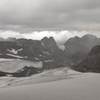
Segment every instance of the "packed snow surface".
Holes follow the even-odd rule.
[[[42,68],[43,64],[42,66],[42,62],[38,61],[40,62],[34,62],[26,60],[16,59],[10,59],[0,58],[0,71],[11,72],[15,72],[20,69],[24,67],[25,66],[31,66],[39,68]]]
[[[0,100],[100,100],[100,74],[89,73],[83,74],[75,72],[74,74],[72,70],[70,75],[69,73],[70,78],[65,78],[62,80],[58,80],[49,82],[45,82],[36,84],[32,84],[24,85],[24,82],[23,85],[16,86],[12,87],[1,88],[0,91]],[[62,75],[62,73],[60,72],[58,73],[57,71],[56,75],[52,74],[52,76],[56,76],[55,78],[56,80],[57,76]],[[49,72],[45,72],[47,73],[42,73],[42,75],[48,75],[44,77],[49,77],[51,73]],[[26,81],[28,79],[27,77]],[[31,76],[31,78],[30,81],[32,78]]]
[[[100,74],[92,73],[82,73],[71,70],[66,67],[67,68],[60,68],[52,70],[47,70],[39,74],[34,75],[30,77],[15,78],[13,77],[7,76],[9,77],[1,77],[0,80],[0,100],[100,100]]]

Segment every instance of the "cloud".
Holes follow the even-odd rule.
[[[13,38],[24,38],[19,32],[9,31],[0,31],[0,36],[1,38],[5,38],[6,39],[10,37]]]
[[[45,37],[54,37],[54,38],[59,45],[61,45],[70,38],[75,36],[79,36],[80,37],[86,34],[92,34],[97,36],[100,37],[100,34],[99,36],[100,33],[93,33],[84,31],[79,32],[81,31],[70,31],[64,30],[66,31],[36,31],[29,33],[23,33],[23,34],[19,32],[11,31],[0,31],[0,37],[5,38],[5,39],[10,37],[15,38],[23,38],[36,40],[40,40]]]
[[[63,30],[67,29],[72,30],[94,30],[99,31],[100,29],[100,12],[99,14],[100,8],[100,0],[0,0],[0,29],[3,30],[13,30],[21,32],[27,32],[35,30],[44,30],[42,31],[49,30]],[[98,27],[93,29],[94,26],[98,26]]]

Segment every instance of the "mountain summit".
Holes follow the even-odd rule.
[[[67,58],[70,59],[71,63],[73,64],[78,63],[83,59],[86,57],[86,56],[90,51],[93,47],[100,44],[100,39],[93,35],[88,34],[82,37],[81,38],[76,36],[72,38],[71,38],[64,44],[65,46],[65,50]]]

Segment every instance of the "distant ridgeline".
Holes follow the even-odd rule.
[[[41,40],[22,39],[18,39],[12,38],[6,40],[2,39],[0,39],[0,58],[18,59],[34,61],[38,62],[39,61],[43,62],[43,70],[46,69],[51,69],[60,67],[64,67],[68,66],[76,70],[77,69],[79,71],[92,71],[97,72],[97,70],[100,71],[99,68],[97,69],[98,68],[93,65],[97,64],[99,67],[99,60],[96,54],[96,53],[93,54],[93,56],[91,56],[92,52],[97,52],[99,53],[99,50],[95,50],[98,49],[100,47],[98,45],[100,45],[100,39],[95,36],[91,35],[86,35],[82,37],[74,37],[67,40],[64,45],[65,47],[65,49],[63,50],[60,49],[57,44],[53,37],[48,38],[46,37],[45,37]],[[87,65],[88,62],[85,61],[89,61],[89,59],[93,59],[95,61],[92,61],[91,66]],[[86,65],[89,66],[89,67],[86,67]],[[86,63],[85,65],[82,63]],[[27,69],[24,65],[25,69]],[[92,57],[95,56],[95,58]],[[96,46],[98,47],[94,47]],[[93,48],[97,48],[95,49]],[[98,59],[98,63],[97,61]],[[34,70],[33,68],[32,70]],[[15,75],[14,73],[13,75]]]

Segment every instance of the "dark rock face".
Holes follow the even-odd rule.
[[[72,67],[75,69],[79,71],[86,72],[100,72],[100,45],[98,46],[93,47],[93,48],[85,59],[76,66]]]
[[[9,75],[13,77],[26,77],[39,73],[43,71],[43,69],[32,67],[34,66],[26,66],[21,69],[17,71],[12,73],[0,71],[0,77],[1,77]]]
[[[15,77],[26,77],[30,76],[34,74],[40,73],[42,70],[43,69],[36,68],[31,66],[27,67],[29,66],[25,66],[25,67],[21,69],[14,73],[12,73],[12,76]]]
[[[42,45],[45,49],[46,50],[47,50],[51,53],[56,53],[54,52],[59,50],[59,49],[53,37],[48,38],[46,37],[41,40]]]
[[[17,42],[4,41],[0,41],[0,53],[1,53],[5,54],[9,52],[7,50],[12,48],[17,50],[18,49],[21,47],[15,43]]]
[[[77,36],[68,40],[65,44],[65,49],[66,55],[70,62],[70,64],[73,63],[71,64],[76,64],[82,61],[90,51],[95,45],[99,45],[100,43],[100,39],[92,35],[86,35],[82,37],[83,38],[77,37]]]
[[[20,45],[22,48],[22,50],[18,52],[19,55],[24,57],[25,56],[29,57],[27,58],[31,60],[36,60],[34,58],[39,56],[39,54],[41,54],[43,50],[43,47],[41,46],[41,42],[36,40],[32,40],[20,39],[21,40],[17,40],[17,44],[21,44]]]
[[[0,72],[0,77],[5,76],[7,76],[9,73],[1,71]]]
[[[40,41],[42,41],[42,45],[43,45],[45,50],[50,54],[48,55],[44,55],[47,57],[49,57],[49,59],[45,59],[43,62],[44,66],[44,70],[45,69],[57,68],[59,66],[64,66],[66,60],[64,51],[60,50],[55,41],[52,37],[49,38],[45,37],[45,38]]]
[[[99,55],[100,53],[100,45],[98,45],[94,47],[91,49],[91,52],[89,52],[89,56]]]

